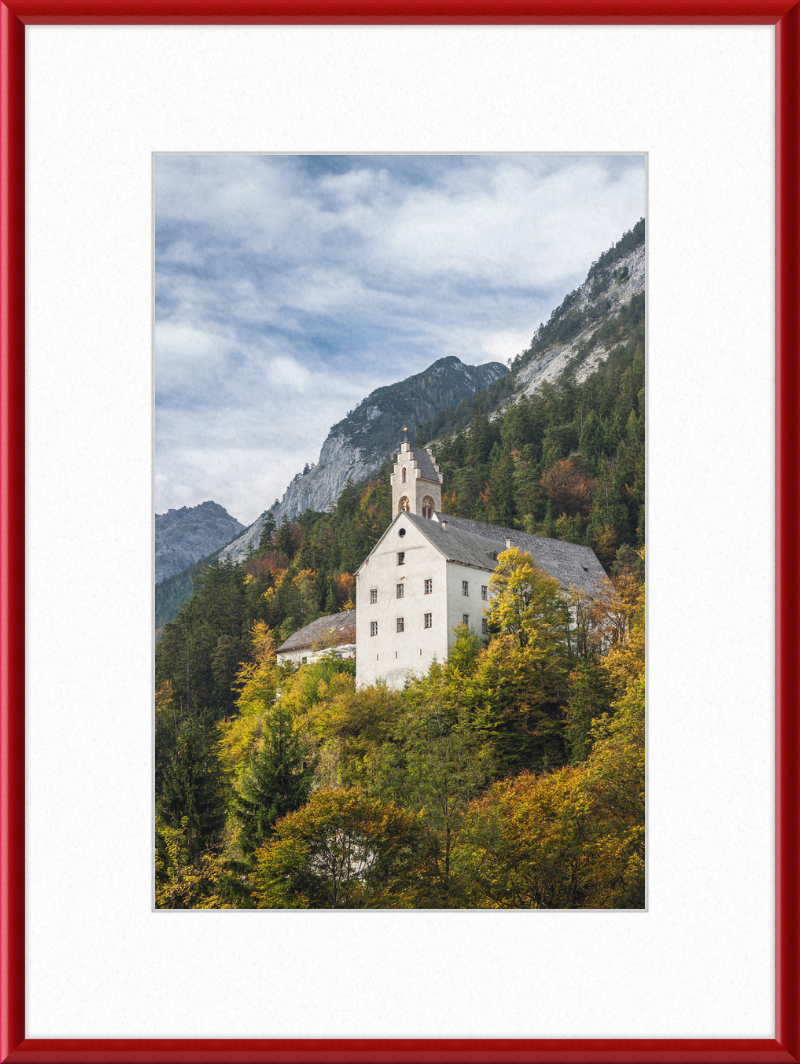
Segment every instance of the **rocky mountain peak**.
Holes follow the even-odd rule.
[[[183,570],[189,565],[225,545],[245,527],[228,513],[226,509],[215,502],[209,500],[195,506],[168,510],[165,514],[155,514],[155,583]]]
[[[293,479],[280,502],[273,506],[271,511],[277,524],[308,509],[323,511],[335,502],[348,479],[356,483],[374,475],[383,463],[395,453],[402,441],[405,425],[413,433],[418,425],[431,419],[440,410],[453,406],[506,374],[508,367],[496,362],[477,366],[463,363],[457,356],[446,356],[436,361],[425,370],[395,384],[378,388],[361,401],[347,416],[332,427],[322,447],[318,461]],[[261,515],[225,552],[234,558],[243,558],[251,546],[258,545],[265,515]]]

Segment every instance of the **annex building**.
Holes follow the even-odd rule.
[[[319,618],[292,634],[276,651],[278,663],[290,661],[299,666],[312,663],[332,650],[338,658],[351,659],[356,655],[356,610],[347,610],[340,613]]]
[[[442,475],[430,448],[417,448],[405,441],[401,446],[391,479],[393,520],[356,574],[356,684],[369,685],[381,680],[399,688],[411,672],[425,673],[434,659],[445,660],[455,639],[453,628],[465,624],[480,634],[485,633],[489,578],[502,551],[513,545],[531,554],[536,564],[557,580],[564,591],[572,587],[591,593],[606,574],[591,548],[441,513]]]

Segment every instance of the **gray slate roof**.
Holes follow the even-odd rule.
[[[277,650],[276,653],[291,651],[310,648],[330,632],[334,632],[339,635],[339,642],[349,642],[356,626],[356,610],[351,610],[319,618],[292,634]]]
[[[422,478],[436,483],[440,483],[440,477],[435,468],[433,460],[430,454],[423,448],[412,446],[410,448],[411,455],[416,461],[420,470],[420,474]]]
[[[458,517],[439,513],[435,522],[416,515],[406,514],[436,548],[450,560],[493,570],[497,564],[491,553],[504,551],[507,536],[513,545],[531,554],[536,564],[566,588],[572,586],[591,594],[606,574],[591,548]],[[442,528],[441,520],[447,521],[447,529]]]

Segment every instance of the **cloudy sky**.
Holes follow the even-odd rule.
[[[165,155],[155,158],[156,513],[213,499],[246,525],[271,504],[306,462],[315,462],[328,429],[376,387],[398,381],[449,354],[473,364],[510,359],[526,348],[536,327],[584,277],[591,263],[646,211],[643,156],[357,156]]]

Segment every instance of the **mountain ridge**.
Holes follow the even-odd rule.
[[[155,579],[156,583],[181,572],[190,565],[230,542],[236,533],[244,530],[245,526],[230,515],[224,507],[210,499],[193,507],[170,508],[165,514],[154,514],[155,565]]]
[[[455,356],[446,356],[434,362],[426,370],[393,384],[377,388],[367,396],[344,418],[332,426],[322,446],[318,461],[296,476],[287,488],[282,499],[258,517],[223,554],[240,561],[250,548],[258,544],[267,512],[271,512],[276,522],[295,517],[307,509],[323,511],[335,502],[348,480],[357,483],[375,474],[383,463],[397,450],[406,426],[413,432],[417,425],[506,375],[508,367],[496,362],[476,366],[464,363]]]

